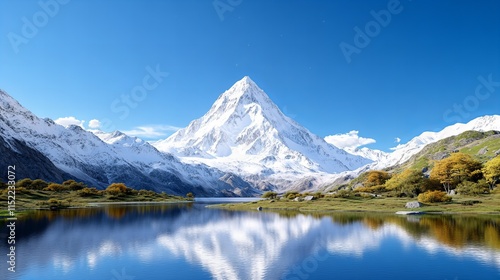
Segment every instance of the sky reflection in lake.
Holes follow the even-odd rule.
[[[497,279],[500,275],[500,223],[498,217],[437,216],[409,217],[340,213],[322,216],[315,216],[289,213],[283,214],[259,212],[230,212],[207,208],[196,205],[116,206],[100,209],[85,209],[54,212],[41,212],[26,221],[19,221],[16,274],[6,273],[6,265],[2,263],[2,274],[8,275],[9,279],[264,279],[393,279],[399,278],[412,279]],[[0,248],[4,253],[8,250],[3,243]]]

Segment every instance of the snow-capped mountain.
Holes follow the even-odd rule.
[[[500,115],[489,115],[476,118],[466,123],[457,123],[446,127],[440,131],[436,132],[425,131],[418,136],[413,138],[408,142],[404,144],[401,144],[393,148],[391,153],[386,153],[376,150],[371,150],[365,147],[365,151],[364,152],[366,157],[375,160],[370,166],[370,169],[381,169],[403,163],[422,150],[427,145],[433,143],[451,136],[455,136],[469,130],[480,131],[484,132],[485,131],[495,130],[500,131]],[[371,157],[370,154],[378,155],[379,157]]]
[[[104,187],[114,182],[123,182],[134,188],[143,188],[183,195],[190,191],[203,195],[252,195],[256,192],[248,186],[243,184],[236,186],[227,178],[237,181],[238,177],[201,164],[193,165],[186,165],[170,154],[160,152],[148,143],[140,139],[128,136],[120,132],[106,133],[98,131],[90,132],[74,125],[66,128],[53,122],[49,119],[40,119],[22,106],[14,99],[5,92],[0,91],[0,136],[3,152],[10,154],[11,158],[2,157],[2,165],[15,165],[23,172],[18,172],[19,179],[26,177],[39,178],[56,181],[60,181],[68,179],[77,179],[97,187]],[[29,160],[20,162],[28,157]]]
[[[118,154],[122,155],[129,161],[147,171],[151,174],[156,174],[161,170],[166,170],[175,174],[182,178],[190,184],[203,189],[201,193],[205,193],[215,195],[236,196],[252,196],[258,193],[249,184],[245,182],[235,174],[223,172],[217,169],[209,167],[203,164],[186,164],[182,163],[174,156],[168,153],[164,153],[159,151],[149,143],[139,138],[127,135],[119,131],[108,133],[97,130],[90,131],[101,139],[101,140],[110,145]]]
[[[192,163],[197,162],[206,164],[228,172],[237,174],[249,181],[275,187],[279,189],[285,188],[297,179],[312,175],[319,177],[323,174],[336,174],[344,171],[353,170],[371,162],[365,158],[350,154],[326,142],[283,114],[262,89],[257,86],[249,77],[244,77],[218,98],[208,112],[202,117],[193,121],[185,128],[178,131],[165,140],[158,141],[152,144],[159,150],[177,155],[185,162]]]
[[[22,106],[8,94],[0,90],[0,165],[15,165],[19,178],[29,177],[58,182],[69,179],[75,179],[102,188],[113,182],[123,182],[132,187],[152,189],[182,195],[192,190],[197,196],[254,196],[267,189],[278,191],[330,189],[335,184],[344,183],[364,171],[384,168],[403,163],[430,143],[471,130],[483,131],[500,130],[500,115],[479,117],[465,124],[459,123],[449,126],[438,132],[425,132],[405,144],[398,145],[389,153],[364,147],[353,150],[342,150],[328,143],[283,114],[263,90],[258,87],[249,77],[244,77],[218,98],[207,113],[166,139],[151,144],[143,140],[117,132],[87,131],[78,126],[63,127],[48,119],[40,119]]]

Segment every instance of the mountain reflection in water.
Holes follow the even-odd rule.
[[[396,245],[403,251],[417,252],[423,263],[430,262],[433,268],[440,268],[442,256],[458,263],[475,262],[477,267],[489,268],[486,277],[498,278],[500,271],[500,217],[494,216],[475,217],[467,216],[407,216],[339,213],[322,215],[306,215],[294,213],[234,212],[206,208],[199,204],[163,205],[113,206],[101,208],[67,210],[54,212],[41,211],[18,223],[17,232],[17,270],[16,279],[120,279],[117,275],[125,273],[139,279],[302,279],[327,276],[336,264],[336,279],[353,279],[359,269],[340,262],[346,258],[351,258],[368,267],[385,267],[387,262],[396,261],[398,257],[390,254]],[[388,251],[385,259],[380,259],[383,253],[369,265],[368,255]],[[373,277],[378,278],[376,273],[393,273],[397,278],[399,271],[379,272],[374,268]],[[2,243],[1,252],[7,252],[7,246]],[[416,275],[422,279],[435,274]],[[7,271],[3,261],[1,271]]]

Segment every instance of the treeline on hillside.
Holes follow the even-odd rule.
[[[497,156],[483,164],[469,155],[460,152],[456,152],[441,160],[435,161],[432,169],[429,174],[425,174],[423,170],[411,169],[407,169],[399,173],[392,174],[385,171],[377,170],[365,172],[356,179],[351,182],[350,187],[358,192],[365,192],[378,194],[385,193],[390,196],[409,197],[415,197],[421,194],[442,196],[442,201],[448,200],[443,195],[449,194],[453,192],[465,195],[476,195],[490,193],[496,186],[500,179],[500,156]]]
[[[33,180],[29,178],[25,178],[16,182],[15,187],[16,194],[20,193],[24,193],[32,191],[44,191],[57,193],[72,192],[76,192],[77,195],[81,197],[91,197],[108,196],[112,197],[135,196],[157,196],[162,196],[165,198],[172,198],[173,196],[162,193],[157,193],[153,191],[144,189],[138,190],[128,187],[122,183],[112,183],[104,190],[99,190],[94,187],[89,187],[82,182],[77,182],[74,180],[69,180],[65,181],[61,184],[46,181],[39,179]],[[2,194],[7,196],[8,188],[7,184],[0,182],[0,189],[3,189]],[[189,197],[193,197],[191,193]]]

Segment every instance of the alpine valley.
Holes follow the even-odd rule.
[[[283,114],[262,89],[248,77],[244,77],[220,96],[205,115],[195,120],[166,139],[150,143],[117,131],[109,133],[96,130],[89,131],[77,126],[62,127],[49,119],[41,119],[22,106],[7,93],[0,91],[0,166],[16,165],[17,178],[38,178],[59,183],[70,178],[102,189],[114,182],[120,182],[137,189],[150,189],[180,195],[192,192],[197,196],[257,196],[267,190],[282,192],[290,190],[306,191],[328,190],[355,177],[364,171],[402,165],[428,145],[469,130],[481,131],[500,130],[500,115],[478,117],[466,124],[457,123],[437,132],[425,132],[406,143],[396,146],[391,153],[365,148],[354,150],[342,150],[327,142]],[[6,178],[6,168],[2,168],[2,178]]]

